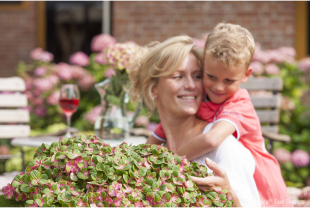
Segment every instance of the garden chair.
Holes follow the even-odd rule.
[[[251,95],[251,100],[256,110],[256,112],[260,120],[262,127],[262,131],[263,137],[269,141],[267,148],[270,153],[272,153],[273,145],[273,141],[290,142],[291,138],[287,135],[278,134],[279,128],[277,125],[280,120],[281,92],[283,88],[283,82],[280,77],[264,78],[257,78],[251,77],[247,82],[242,84],[241,87],[247,89],[250,93],[250,95],[252,91],[259,91],[264,90],[262,91],[272,92],[269,94],[264,93],[260,94],[256,94]]]
[[[30,118],[28,110],[24,109],[28,104],[26,95],[21,93],[26,89],[24,80],[19,77],[12,77],[10,78],[0,78],[0,139],[9,139],[17,137],[28,137],[30,134],[30,126],[26,124],[29,123]],[[17,157],[17,155],[0,155],[0,159],[5,161],[13,157]],[[25,165],[24,156],[24,152],[21,147],[21,153],[23,164],[23,168]]]

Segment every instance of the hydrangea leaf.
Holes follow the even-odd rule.
[[[41,173],[37,170],[32,170],[30,174],[30,180],[38,180],[40,177]]]
[[[142,167],[139,171],[139,175],[143,177],[144,176],[145,176],[147,172],[147,168],[146,167]]]
[[[27,193],[29,193],[29,185],[25,184],[21,184],[20,189],[19,187],[20,191]]]

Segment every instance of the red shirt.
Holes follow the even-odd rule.
[[[283,206],[287,207],[292,205],[286,203],[289,198],[279,164],[272,154],[266,152],[264,140],[262,134],[260,122],[250,98],[248,91],[244,89],[239,89],[234,95],[221,104],[215,104],[211,102],[202,102],[197,113],[197,116],[202,119],[209,122],[217,122],[223,120],[225,120],[231,123],[235,126],[236,130],[233,135],[252,153],[256,163],[254,177],[260,196],[262,206]],[[159,137],[165,140],[165,134],[160,123],[154,133]]]

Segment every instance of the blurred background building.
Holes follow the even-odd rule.
[[[162,41],[172,36],[186,34],[193,37],[198,38],[207,33],[219,22],[228,22],[242,25],[251,31],[256,41],[260,43],[263,49],[271,49],[283,46],[292,46],[296,48],[298,58],[304,57],[310,54],[308,25],[309,21],[309,2],[303,2],[191,2],[97,2],[86,1],[72,2],[55,1],[49,2],[0,1],[0,77],[14,76],[17,63],[22,60],[26,62],[30,60],[29,52],[36,47],[40,47],[54,54],[54,62],[68,62],[69,55],[80,50],[90,55],[90,42],[95,35],[102,33],[110,33],[120,42],[132,40],[142,45],[154,40]]]

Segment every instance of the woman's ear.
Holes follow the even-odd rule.
[[[158,91],[156,86],[153,86],[151,90],[151,95],[153,100],[157,98],[158,94]]]

